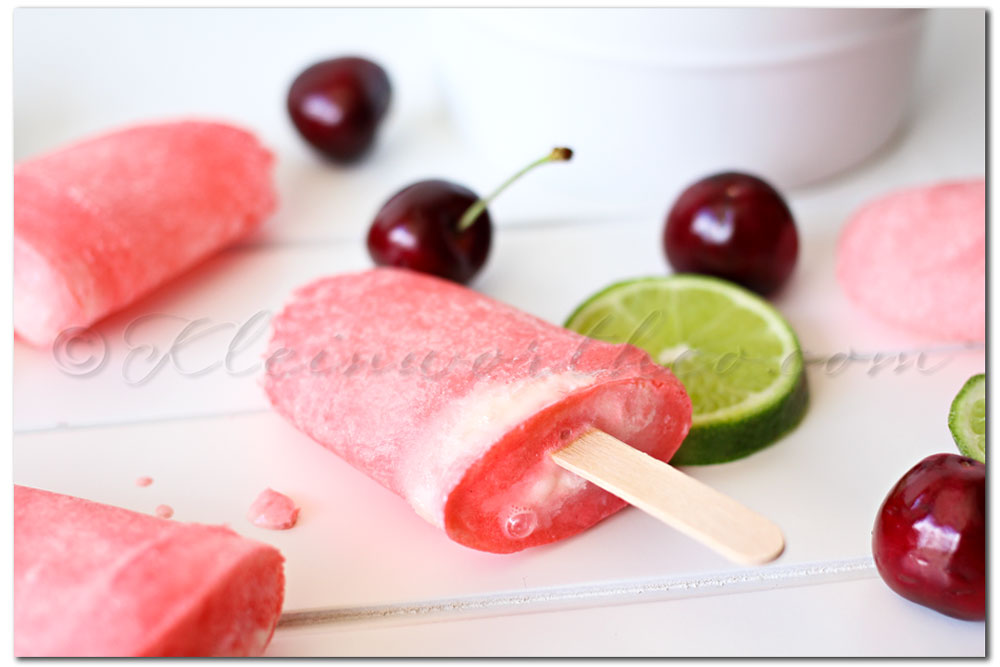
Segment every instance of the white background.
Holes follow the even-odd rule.
[[[279,307],[292,288],[320,275],[368,267],[362,238],[383,199],[413,180],[442,175],[484,192],[505,176],[503,170],[465,148],[443,106],[421,12],[414,10],[17,10],[14,33],[14,154],[17,161],[119,123],[180,116],[221,117],[253,129],[277,153],[280,209],[255,238],[214,258],[97,328],[106,345],[104,366],[86,376],[85,349],[58,364],[51,354],[14,342],[14,481],[149,512],[161,502],[173,505],[177,519],[228,523],[243,534],[276,544],[287,557],[287,610],[334,608],[340,621],[279,631],[268,653],[307,655],[870,655],[983,655],[985,625],[956,621],[903,601],[881,584],[870,563],[870,527],[880,500],[899,476],[924,455],[953,448],[945,423],[948,403],[966,378],[986,367],[982,348],[959,349],[883,326],[852,309],[833,278],[834,245],[842,223],[861,203],[897,187],[985,173],[985,27],[983,11],[931,12],[910,117],[896,140],[858,168],[827,183],[787,193],[801,230],[801,257],[794,280],[776,301],[816,362],[809,369],[813,403],[802,427],[773,447],[740,462],[688,471],[774,519],[785,531],[789,549],[775,565],[743,572],[634,510],[626,510],[577,538],[512,556],[482,554],[459,547],[411,513],[405,504],[299,434],[269,411],[251,373],[191,372],[220,359],[239,324]],[[667,271],[659,242],[663,214],[676,193],[662,192],[662,205],[593,214],[552,185],[571,176],[572,165],[550,167],[508,192],[491,210],[498,227],[492,258],[474,287],[558,324],[584,297],[613,280]],[[397,97],[375,152],[361,165],[345,169],[322,163],[301,143],[284,114],[284,94],[295,73],[322,56],[362,52],[382,61],[392,76]],[[153,313],[131,344],[155,344],[163,354],[186,320],[206,318],[229,327],[188,347],[157,373],[122,340],[126,325]],[[254,495],[268,485],[289,494],[303,506],[300,526],[282,534],[256,529],[242,518]],[[862,357],[881,351],[895,360],[876,368],[862,361],[845,365],[818,361],[851,351]],[[465,599],[459,612],[401,613],[454,596]],[[239,361],[240,369],[253,363],[262,338]],[[139,474],[156,479],[149,489],[132,485]],[[571,601],[553,602],[550,587],[559,587]],[[514,593],[524,601],[483,608]],[[374,605],[389,616],[376,618],[364,611]],[[631,594],[607,597],[626,583]]]

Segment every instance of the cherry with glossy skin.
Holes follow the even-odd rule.
[[[669,262],[676,272],[708,274],[735,282],[763,295],[771,294],[785,283],[795,267],[798,251],[798,237],[792,213],[782,197],[770,184],[752,175],[735,172],[726,172],[704,178],[688,187],[675,202],[667,216],[663,239],[664,247]]]
[[[373,144],[380,122],[388,110],[391,94],[391,86],[387,73],[378,65],[361,57],[342,57],[316,63],[305,70],[294,80],[287,97],[287,108],[295,127],[307,142],[328,158],[340,162],[352,162],[364,155]]]
[[[954,617],[967,620],[985,619],[986,540],[985,509],[985,465],[969,458],[953,454],[936,454],[926,458],[906,473],[892,489],[880,508],[873,531],[873,554],[878,571],[890,588],[907,599]]]
[[[492,233],[492,223],[487,211],[483,211],[467,229],[461,231],[457,230],[457,222],[468,209],[478,201],[478,196],[472,191],[460,185],[443,180],[425,180],[413,184],[393,195],[379,211],[370,229],[367,242],[370,254],[378,265],[408,268],[463,283],[468,282],[483,267],[489,252]]]
[[[463,284],[469,282],[482,268],[488,256],[492,237],[492,224],[487,208],[488,204],[512,183],[532,169],[548,162],[570,160],[573,151],[565,148],[556,148],[546,156],[530,164],[512,176],[487,198],[481,198],[464,186],[444,180],[425,180],[410,185],[393,195],[380,209],[369,231],[366,245],[376,265],[406,268],[438,276]]]

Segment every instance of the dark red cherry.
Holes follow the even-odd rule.
[[[368,233],[367,244],[370,255],[377,265],[406,268],[438,276],[460,283],[467,283],[479,272],[488,257],[492,234],[492,224],[487,208],[490,202],[512,183],[530,170],[544,163],[571,159],[572,151],[566,148],[556,148],[548,155],[530,164],[512,176],[487,198],[481,198],[464,186],[444,180],[425,180],[410,185],[393,195],[380,209]]]
[[[951,616],[967,620],[985,619],[986,541],[986,470],[985,465],[972,459],[954,454],[936,454],[926,458],[906,473],[892,489],[880,508],[873,531],[873,551],[875,563],[882,578],[895,592],[912,601]]]
[[[342,57],[320,62],[306,69],[294,81],[287,95],[287,107],[293,123],[304,139],[325,156],[340,162],[352,162],[365,154],[374,142],[378,127],[388,108],[391,95],[390,81],[385,71],[377,64],[360,57]]]
[[[675,272],[708,274],[735,282],[764,295],[772,293],[784,284],[794,269],[798,252],[798,237],[792,213],[781,196],[770,184],[754,176],[733,171],[707,177],[688,187],[675,202],[667,217],[663,239],[666,255]]]
[[[443,180],[426,180],[412,184],[392,196],[379,211],[370,229],[367,242],[369,251],[376,264],[407,268],[464,283],[472,279],[484,265],[490,249],[492,225],[488,212],[484,209],[465,230],[458,230],[458,221],[478,200],[478,196],[466,187]]]

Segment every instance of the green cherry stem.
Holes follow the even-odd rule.
[[[556,147],[547,155],[529,164],[514,174],[504,182],[493,192],[485,198],[480,198],[466,210],[457,223],[457,231],[462,232],[469,228],[490,204],[493,200],[512,184],[528,172],[541,165],[551,162],[570,160],[573,154],[571,149],[563,147]]]

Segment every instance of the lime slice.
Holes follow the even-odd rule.
[[[986,381],[985,374],[979,374],[970,378],[958,393],[952,403],[949,416],[949,427],[960,452],[966,456],[985,463],[986,445]]]
[[[631,280],[611,285],[588,299],[568,318],[565,327],[588,336],[610,342],[627,342],[646,350],[654,360],[670,368],[685,387],[694,404],[692,430],[670,463],[677,465],[720,463],[744,457],[774,442],[798,424],[807,408],[808,396],[802,353],[794,332],[777,310],[752,292],[724,280],[704,276],[683,274],[671,276]]]

